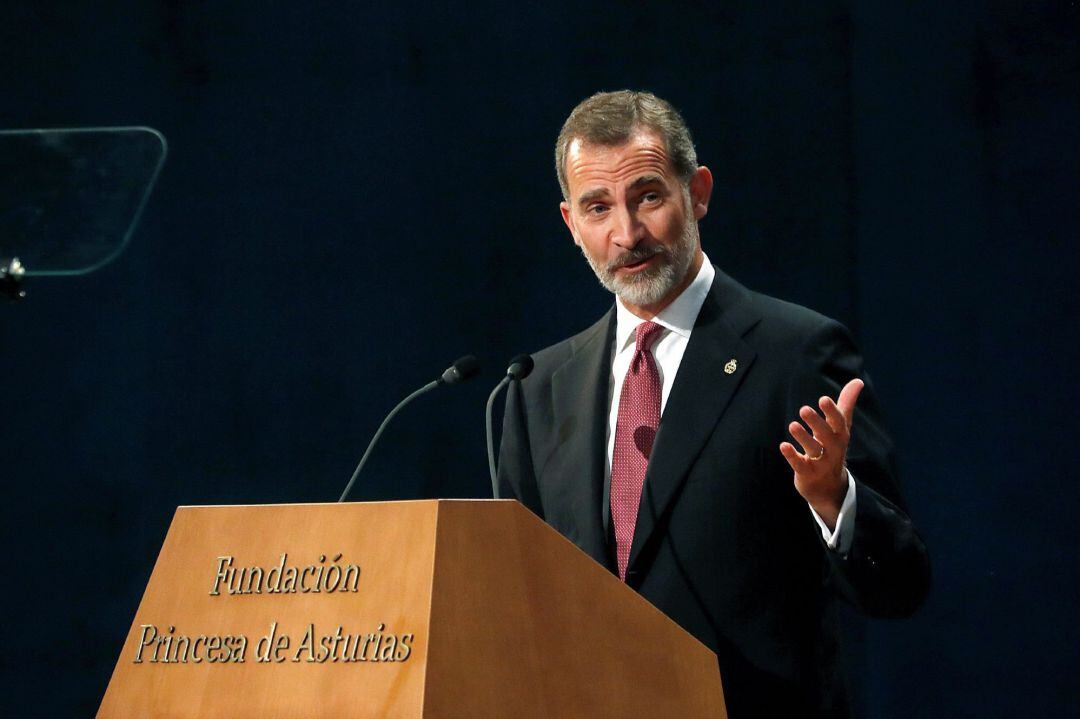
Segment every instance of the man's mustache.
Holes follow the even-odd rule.
[[[669,250],[661,245],[645,245],[639,244],[638,246],[621,254],[614,260],[608,264],[607,269],[610,273],[628,265],[644,261],[656,255],[667,255]]]

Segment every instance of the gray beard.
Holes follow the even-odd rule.
[[[695,256],[698,240],[696,223],[692,219],[687,224],[677,244],[669,249],[658,245],[640,246],[624,253],[612,262],[604,266],[599,265],[587,254],[582,245],[582,252],[601,285],[628,304],[641,307],[656,304],[665,298],[686,276]],[[626,277],[618,276],[616,271],[619,267],[649,258],[658,254],[660,261],[656,266]]]

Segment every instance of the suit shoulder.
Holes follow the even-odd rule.
[[[850,331],[840,322],[816,311],[798,304],[753,291],[748,291],[752,305],[762,318],[759,328],[767,334],[784,338],[788,341],[806,340],[824,334],[840,333],[850,335]]]
[[[847,332],[841,324],[809,308],[749,289],[716,267],[716,276],[711,294],[720,309],[723,320],[738,334],[750,333],[756,336],[774,337],[787,343],[796,342],[824,333],[836,331]]]
[[[594,324],[578,333],[561,341],[537,351],[532,354],[535,365],[532,375],[536,377],[549,377],[584,347],[594,342],[605,342],[611,312],[607,312],[599,318]]]
[[[807,307],[759,293],[751,292],[751,302],[759,321],[743,336],[759,353],[759,357],[769,358],[767,363],[779,368],[792,381],[802,372],[807,372],[816,377],[828,367],[840,367],[844,376],[860,376],[862,372],[862,355],[852,332],[840,322]]]

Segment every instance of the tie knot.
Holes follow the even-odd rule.
[[[639,352],[648,352],[664,330],[663,326],[648,321],[639,324],[636,330],[636,350]]]

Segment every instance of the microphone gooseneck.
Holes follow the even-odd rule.
[[[479,363],[476,357],[472,355],[466,355],[457,360],[441,374],[439,378],[428,383],[411,393],[395,406],[382,422],[371,440],[338,501],[344,502],[369,458],[374,447],[393,417],[414,399],[444,384],[458,384],[474,377],[479,371]]]
[[[493,428],[493,407],[494,401],[499,392],[512,380],[520,381],[530,374],[534,366],[533,358],[525,353],[513,358],[503,377],[491,393],[487,401],[485,414],[486,422],[486,436],[489,470],[492,486],[492,495],[494,499],[499,499],[496,464],[494,451]]]

